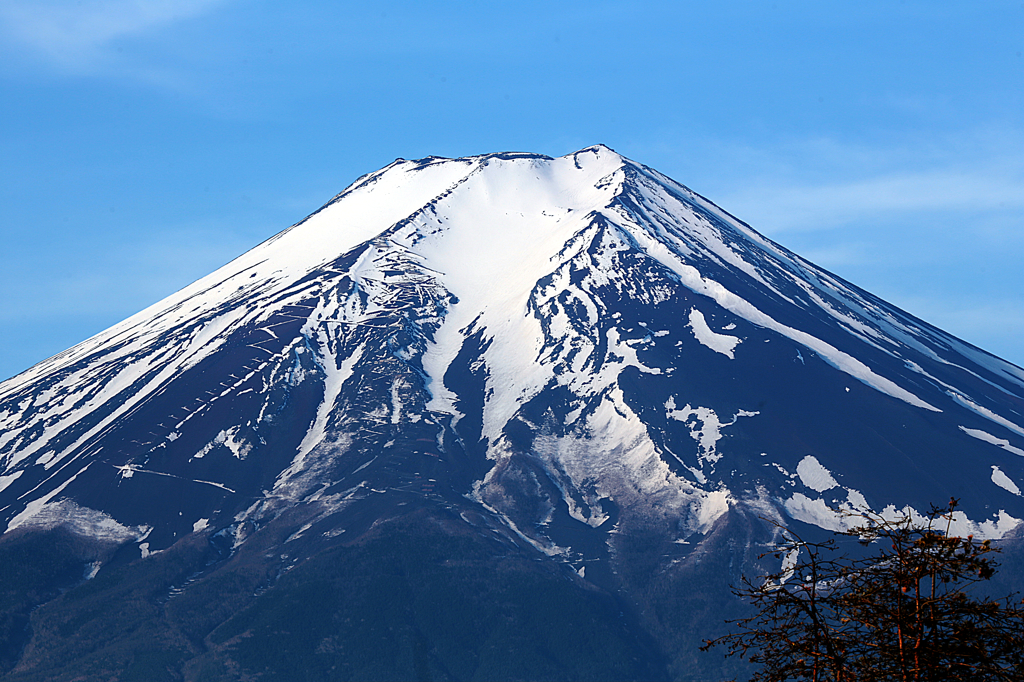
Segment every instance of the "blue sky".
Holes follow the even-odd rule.
[[[307,215],[356,178],[399,157],[458,156],[505,150],[533,151],[558,156],[600,141],[675,178],[798,253],[920,317],[1018,365],[1024,365],[1024,6],[1020,1],[674,2],[271,2],[259,0],[0,0],[0,370],[8,377],[153,303]]]

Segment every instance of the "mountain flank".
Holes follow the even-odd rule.
[[[557,158],[521,153],[398,161],[359,179],[310,216],[202,279],[116,326],[0,384],[0,632],[0,670],[9,680],[471,680],[721,680],[746,673],[742,663],[696,650],[742,611],[728,585],[775,570],[776,521],[812,538],[856,525],[857,510],[922,513],[953,495],[962,500],[953,531],[989,538],[1007,548],[1007,580],[1019,581],[1024,479],[1024,370],[955,338],[803,259],[674,180],[600,145]]]

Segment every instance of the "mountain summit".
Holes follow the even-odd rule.
[[[962,499],[956,530],[998,539],[1012,534],[1024,518],[1024,370],[955,338],[806,261],[668,177],[599,145],[558,158],[520,153],[397,161],[362,177],[309,217],[156,305],[0,385],[0,554],[42,543],[77,569],[36,588],[40,598],[8,610],[15,620],[44,602],[6,653],[12,674],[63,680],[86,660],[104,674],[128,670],[140,660],[132,635],[122,633],[84,653],[75,644],[91,622],[107,633],[120,616],[80,611],[83,595],[146,602],[172,678],[231,679],[278,670],[257,655],[274,630],[296,631],[281,604],[334,603],[314,634],[272,639],[315,680],[314,662],[336,678],[688,678],[726,674],[697,664],[698,624],[722,620],[717,601],[773,540],[768,520],[831,531],[852,523],[842,510],[923,511],[953,495]],[[504,616],[521,641],[480,627],[470,614],[508,603]],[[385,629],[394,639],[394,668],[376,667],[366,650]],[[378,597],[355,603],[323,571]],[[202,618],[189,611],[212,597],[225,606]],[[511,592],[528,583],[545,606]],[[566,642],[551,633],[559,622],[574,631]],[[488,570],[509,579],[503,586],[487,581]]]

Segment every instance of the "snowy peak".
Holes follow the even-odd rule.
[[[793,254],[682,185],[599,144],[560,158],[509,152],[457,159],[400,160],[360,178],[313,214],[190,286],[62,354],[0,385],[0,517],[10,529],[80,519],[79,528],[120,528],[118,537],[147,536],[147,552],[169,544],[202,518],[243,543],[248,531],[293,508],[315,506],[325,516],[378,497],[400,505],[412,491],[440,496],[455,506],[471,503],[540,550],[555,556],[600,558],[610,533],[655,523],[678,544],[710,532],[730,510],[763,510],[826,528],[844,524],[833,508],[917,508],[964,491],[964,528],[999,537],[1024,518],[1024,372],[936,329]],[[171,515],[184,490],[201,490],[193,507]],[[602,540],[581,542],[572,525],[582,524]]]

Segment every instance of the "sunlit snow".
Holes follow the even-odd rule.
[[[823,466],[813,455],[806,455],[799,463],[797,467],[797,474],[804,485],[820,493],[838,486],[839,485],[832,475],[830,471]]]
[[[980,405],[958,392],[954,391],[946,391],[952,398],[962,405],[972,410],[978,414],[1020,435],[1024,435],[1024,428]]]
[[[962,431],[971,436],[997,446],[1007,451],[1020,456],[1024,456],[1024,449],[1019,448],[1014,446],[1006,439],[999,438],[982,430],[976,429],[972,429],[962,426],[958,426]]]
[[[710,329],[702,313],[697,308],[692,308],[689,315],[689,326],[697,340],[705,346],[731,359],[735,358],[733,352],[736,345],[742,342],[740,338],[715,332]]]
[[[993,465],[991,479],[996,485],[1020,497],[1021,493],[1020,489],[1013,480],[1008,477],[998,466]]]

